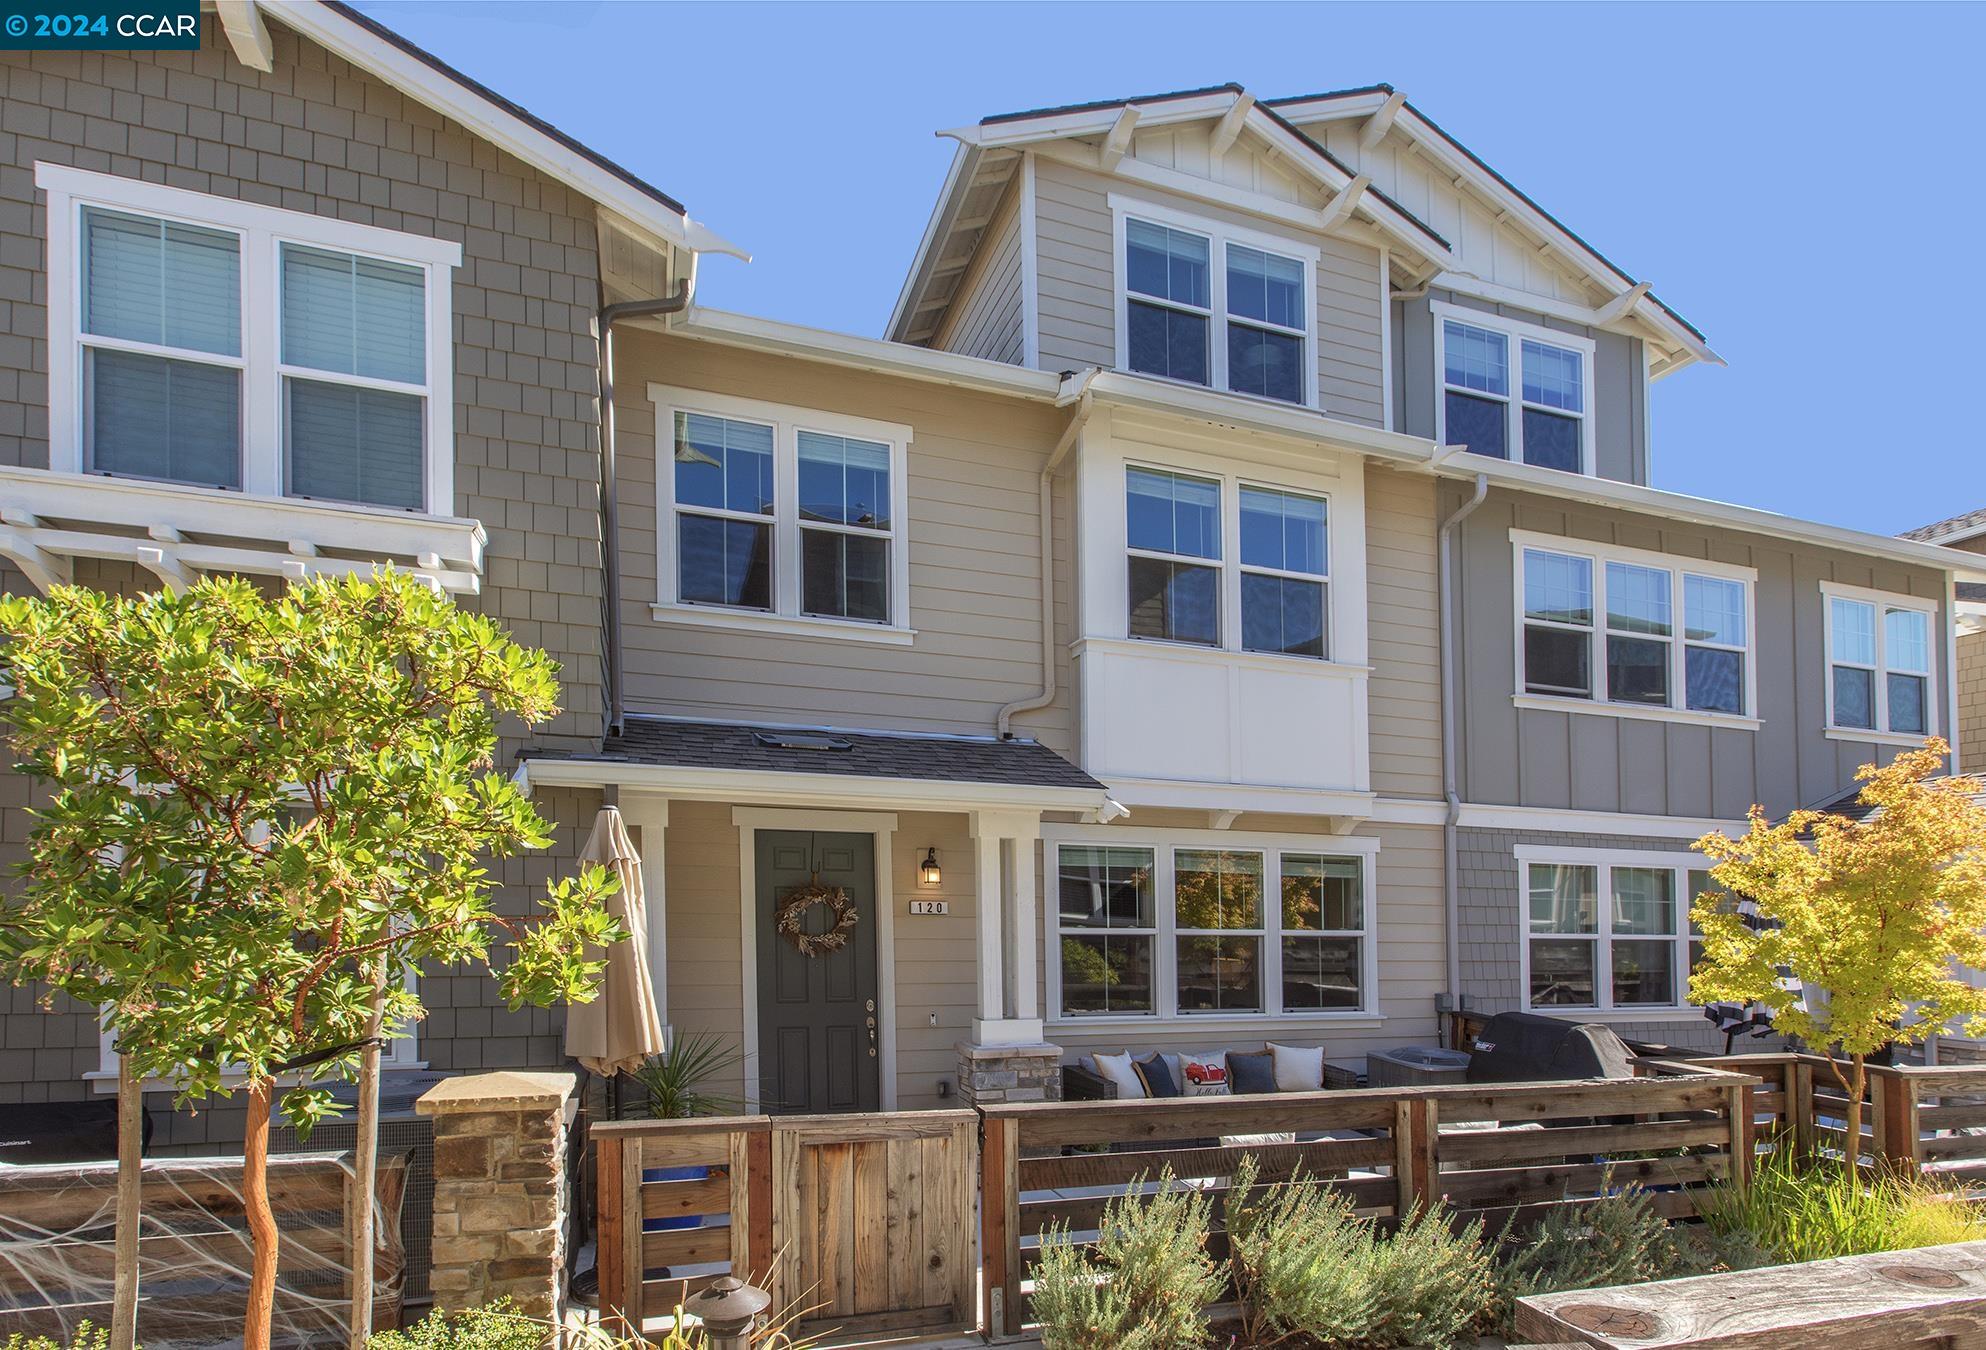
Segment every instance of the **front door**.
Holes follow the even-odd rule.
[[[875,865],[873,836],[863,833],[758,830],[756,834],[756,930],[761,1109],[772,1114],[874,1111],[880,1108]],[[841,938],[822,947],[816,941],[841,926]],[[783,906],[794,933],[779,930]],[[813,904],[791,903],[811,888]],[[839,907],[822,891],[843,893]]]

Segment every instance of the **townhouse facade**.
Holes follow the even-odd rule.
[[[1388,87],[1264,101],[1235,86],[998,116],[966,128],[885,336],[860,338],[705,308],[694,294],[700,254],[740,252],[661,193],[352,10],[320,2],[210,13],[198,53],[7,54],[0,129],[1,547],[7,588],[178,586],[207,571],[280,578],[393,563],[417,571],[562,660],[566,712],[502,753],[558,826],[556,845],[502,873],[516,904],[565,869],[602,804],[620,808],[643,856],[657,997],[672,1028],[713,1032],[749,1056],[736,1093],[765,1110],[874,1110],[1056,1092],[1061,1061],[1098,1050],[1323,1045],[1334,1061],[1437,1038],[1441,1010],[1535,1007],[1679,1044],[1711,1042],[1685,991],[1696,834],[1837,795],[1860,763],[1957,729],[1956,591],[1986,567],[1941,544],[1866,535],[1653,489],[1648,405],[1660,378],[1718,358],[1699,332]],[[509,1012],[481,980],[417,971],[431,1014],[395,1047],[397,1067],[447,1071],[563,1064],[558,1010]],[[85,1098],[116,1077],[92,1012],[17,990],[0,1025],[0,1096],[25,1102]],[[234,1128],[225,1107],[173,1121],[168,1147],[224,1146]],[[0,845],[18,857],[33,792],[6,775]]]
[[[1957,696],[1956,724],[1959,732],[1961,770],[1968,773],[1986,772],[1986,583],[1960,580],[1955,587],[1957,633],[1955,657]],[[1935,544],[1973,554],[1986,554],[1986,507],[1906,532],[1902,538]]]

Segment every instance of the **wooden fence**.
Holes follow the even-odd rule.
[[[601,1311],[635,1329],[725,1273],[747,1278],[773,1293],[776,1308],[804,1310],[799,1330],[868,1333],[961,1330],[974,1326],[974,1190],[978,1169],[978,1118],[971,1110],[806,1117],[752,1117],[597,1124]]]
[[[1773,1101],[1748,1074],[1679,1064],[1630,1080],[1333,1091],[1264,1097],[998,1106],[982,1110],[981,1247],[985,1263],[984,1323],[998,1333],[1017,1334],[1026,1320],[1023,1296],[1047,1226],[1062,1224],[1077,1243],[1093,1235],[1106,1204],[1136,1177],[1153,1178],[1165,1167],[1213,1197],[1217,1227],[1234,1170],[1244,1155],[1254,1155],[1267,1182],[1304,1178],[1344,1194],[1364,1213],[1390,1219],[1439,1201],[1492,1227],[1533,1220],[1548,1207],[1590,1199],[1632,1182],[1651,1188],[1659,1211],[1673,1218],[1694,1215],[1694,1187],[1724,1179],[1750,1164],[1760,1105]]]

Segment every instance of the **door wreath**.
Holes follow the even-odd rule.
[[[859,911],[843,888],[822,885],[817,874],[811,882],[790,892],[779,901],[775,916],[775,930],[803,955],[811,959],[837,951],[846,946],[849,933],[859,921]],[[809,933],[802,928],[803,915],[818,905],[825,905],[834,917],[834,925],[822,933]]]

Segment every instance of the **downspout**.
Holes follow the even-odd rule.
[[[694,292],[695,257],[692,253],[690,276],[680,279],[674,294],[664,299],[624,302],[602,306],[597,316],[600,339],[601,444],[599,479],[601,502],[604,579],[604,624],[609,734],[618,734],[625,726],[620,571],[618,552],[618,523],[613,324],[623,319],[662,316],[681,312],[688,307]],[[663,437],[657,432],[658,456]]]
[[[1444,802],[1444,897],[1446,984],[1455,1011],[1461,1011],[1459,888],[1458,868],[1460,800],[1456,766],[1455,649],[1452,559],[1452,532],[1485,501],[1488,489],[1487,476],[1477,474],[1473,496],[1444,521],[1438,531],[1441,728]]]
[[[1054,703],[1057,691],[1054,621],[1053,520],[1052,494],[1054,473],[1077,441],[1094,408],[1089,385],[1100,371],[1094,367],[1085,372],[1074,390],[1057,398],[1058,405],[1078,404],[1039,476],[1041,657],[1041,688],[1035,695],[1007,704],[997,711],[997,732],[1002,741],[1013,737],[1011,721],[1016,714],[1038,710]]]

